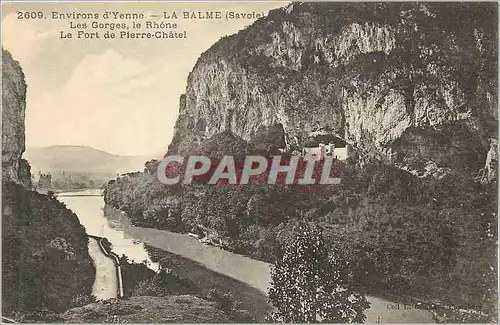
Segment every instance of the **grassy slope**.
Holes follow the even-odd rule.
[[[160,323],[202,323],[229,322],[228,317],[221,311],[215,308],[215,303],[211,302],[189,295],[182,295],[180,296],[152,297],[131,297],[129,301],[112,299],[112,300],[90,304],[86,306],[72,309],[62,315],[62,321],[69,323],[149,323],[153,322]]]

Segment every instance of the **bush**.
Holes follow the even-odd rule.
[[[269,292],[269,300],[277,310],[270,315],[269,320],[275,322],[296,323],[316,323],[320,318],[323,322],[336,323],[359,323],[365,320],[364,310],[368,309],[370,305],[364,296],[353,291],[352,284],[350,277],[351,272],[344,258],[334,249],[329,252],[322,235],[322,231],[319,227],[313,228],[306,223],[300,223],[295,230],[296,235],[290,245],[286,246],[281,256],[277,260],[271,272],[271,282]]]
[[[92,287],[95,277],[95,270],[91,259],[88,253],[88,240],[85,230],[74,213],[67,209],[64,204],[47,196],[26,190],[20,186],[12,183],[3,183],[2,190],[2,202],[3,206],[2,223],[2,310],[7,315],[12,311],[27,312],[44,309],[50,312],[62,312],[87,299],[91,300]]]
[[[231,293],[223,293],[215,289],[210,289],[205,296],[206,301],[207,300],[212,301],[217,303],[217,308],[223,311],[228,312],[232,311],[236,309],[238,305],[238,302],[236,301]]]
[[[122,269],[124,292],[124,296],[127,297],[134,295],[134,291],[139,284],[143,282],[153,278],[156,273],[152,270],[148,268],[146,262],[140,263],[131,263],[124,254],[120,259],[121,269]]]
[[[178,295],[192,294],[199,293],[200,289],[195,284],[189,280],[181,277],[168,269],[162,269],[159,273],[152,278],[140,281],[135,287],[132,294],[134,296],[155,296]]]
[[[74,307],[79,307],[84,306],[91,303],[96,302],[96,297],[95,295],[91,295],[77,294],[71,298],[71,306]]]

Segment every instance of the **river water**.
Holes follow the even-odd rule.
[[[271,309],[267,302],[267,293],[270,276],[270,265],[244,256],[225,251],[215,247],[201,244],[195,239],[185,235],[162,230],[132,226],[126,215],[118,212],[110,213],[103,213],[104,202],[102,196],[83,196],[100,194],[99,190],[90,190],[81,192],[59,194],[58,199],[66,204],[71,210],[77,214],[82,224],[86,229],[88,234],[105,237],[112,243],[114,252],[119,255],[124,254],[128,256],[130,260],[137,262],[146,261],[149,268],[157,271],[160,266],[150,256],[151,249],[146,249],[146,244],[158,250],[175,264],[175,269],[183,276],[191,280],[203,289],[215,288],[224,292],[230,292],[241,301],[241,308],[250,310],[258,320],[263,320],[266,313]],[[378,321],[384,323],[433,323],[429,311],[412,308],[407,308],[402,304],[398,304],[382,299],[374,297],[368,297],[372,307],[366,311],[366,323],[374,323]],[[78,196],[64,196],[69,194]]]
[[[123,220],[111,220],[106,217],[103,210],[104,206],[104,201],[102,196],[94,196],[102,192],[99,190],[84,190],[86,191],[59,193],[58,200],[62,202],[77,215],[81,223],[86,229],[87,234],[107,238],[112,244],[113,250],[119,257],[123,254],[127,255],[130,260],[139,263],[146,261],[149,268],[157,271],[159,267],[158,263],[153,262],[144,247],[144,243],[130,236],[124,229],[128,227],[132,227],[130,223],[126,223],[127,220],[125,214]]]

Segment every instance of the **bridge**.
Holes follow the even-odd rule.
[[[1,316],[1,318],[2,322],[0,323],[18,323],[15,320],[8,318],[4,316]]]
[[[102,194],[55,194],[56,197],[98,197],[102,196]]]

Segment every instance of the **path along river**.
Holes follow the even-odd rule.
[[[75,212],[86,229],[88,234],[105,237],[112,243],[114,252],[120,255],[125,254],[132,260],[136,262],[146,261],[151,269],[158,270],[158,263],[153,262],[145,244],[161,250],[171,258],[175,268],[181,275],[192,280],[203,289],[214,288],[224,291],[229,291],[242,302],[242,308],[251,310],[257,319],[262,319],[270,309],[268,305],[266,296],[270,277],[270,265],[244,256],[225,251],[215,247],[201,244],[195,239],[185,235],[162,230],[132,226],[126,215],[118,212],[105,215],[103,209],[104,205],[103,196],[84,196],[99,194],[98,190],[69,193],[60,193],[58,199],[66,204],[68,208]],[[402,304],[396,304],[386,300],[374,297],[368,297],[372,307],[366,311],[366,323],[374,323],[378,321],[385,323],[431,323],[432,319],[429,311],[412,308],[406,310]],[[111,260],[102,258],[102,254],[95,252],[98,248],[91,239],[89,245],[89,251],[96,264],[97,272],[94,294],[103,299],[109,298],[113,289],[116,297],[116,285],[109,283],[117,280],[110,275],[114,270],[114,266]],[[69,194],[79,196],[65,196]]]

